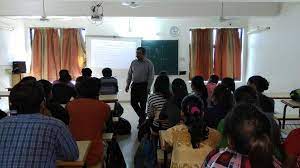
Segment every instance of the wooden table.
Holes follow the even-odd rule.
[[[279,123],[280,126],[283,130],[285,127],[285,120],[300,120],[300,102],[299,102],[292,100],[282,100],[280,101],[284,104],[283,119],[282,117],[283,122],[282,120],[282,127],[280,121]],[[286,111],[287,107],[290,107],[294,109],[297,108],[299,108],[299,115],[296,119],[296,117],[294,118],[290,118],[286,119]]]
[[[111,111],[114,111],[115,107],[115,103],[113,102],[109,103],[107,103],[109,106]]]
[[[118,95],[116,94],[114,95],[101,95],[99,96],[99,100],[103,101],[107,103],[115,102],[118,101]]]
[[[76,141],[78,147],[79,153],[79,158],[75,161],[62,161],[58,160],[56,163],[57,167],[60,168],[82,168],[85,164],[86,159],[91,143],[91,141]]]
[[[263,94],[271,98],[276,99],[291,99],[290,94],[287,92],[274,92],[270,93],[265,93]]]

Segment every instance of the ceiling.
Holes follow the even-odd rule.
[[[217,0],[134,0],[141,5],[140,7],[134,9],[127,7],[121,5],[121,2],[129,2],[132,0],[104,0],[104,16],[117,16],[119,17],[126,16],[155,17],[190,17],[213,16],[221,16],[221,1]],[[224,0],[224,16],[270,16],[279,15],[281,3],[273,0]],[[87,16],[91,15],[89,7],[93,4],[91,0],[45,0],[46,12],[48,16]],[[38,16],[42,15],[42,0],[26,0],[26,4],[23,0],[0,0],[0,16]],[[300,1],[300,0],[284,0],[284,3],[288,1],[293,2]]]

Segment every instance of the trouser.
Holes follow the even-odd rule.
[[[139,118],[139,124],[141,124],[145,121],[146,117],[145,110],[146,110],[147,96],[148,96],[147,89],[148,83],[146,82],[142,82],[144,83],[133,83],[131,89],[131,105],[138,116]]]

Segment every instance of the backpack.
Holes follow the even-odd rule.
[[[154,168],[156,163],[156,158],[155,151],[156,153],[156,148],[154,144],[151,139],[152,138],[147,137],[143,137],[139,145],[134,157],[134,168]]]
[[[114,129],[115,133],[119,135],[127,135],[131,133],[131,125],[129,121],[121,117],[120,117],[118,122],[115,124]]]
[[[122,113],[123,115],[124,109],[119,102],[115,102],[115,106],[113,112],[113,116],[116,117],[121,117]]]
[[[126,163],[123,155],[119,145],[115,138],[113,138],[111,142],[108,142],[107,154],[106,163],[106,168],[126,168]]]
[[[290,96],[292,100],[300,102],[300,89],[296,89],[290,92]]]

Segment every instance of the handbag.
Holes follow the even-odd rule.
[[[290,96],[292,100],[300,102],[300,89],[296,89],[290,92]]]

